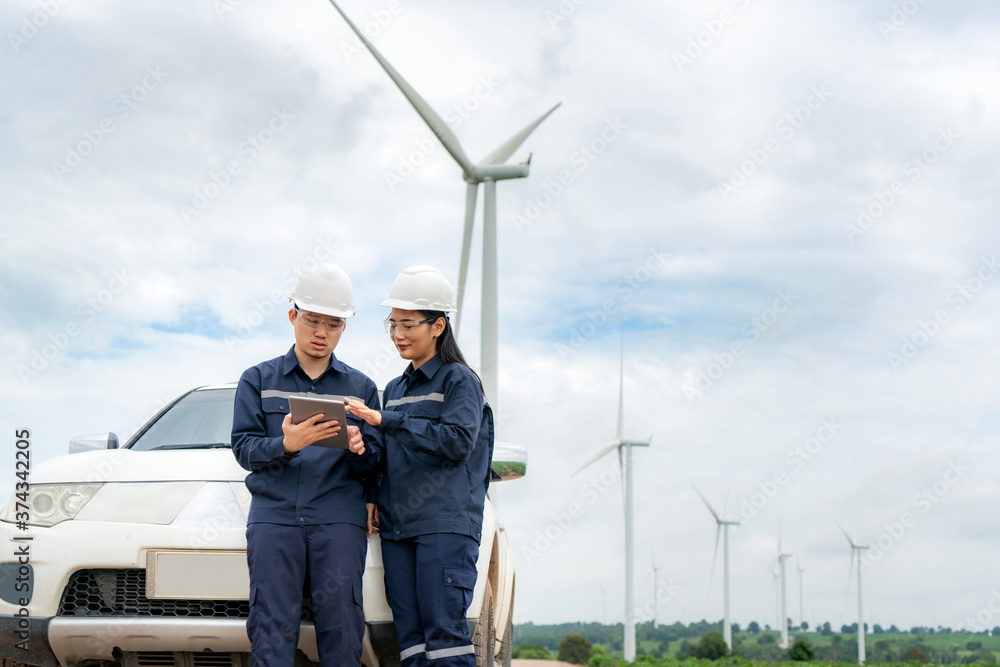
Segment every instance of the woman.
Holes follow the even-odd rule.
[[[475,666],[475,657],[466,618],[477,576],[477,562],[494,436],[492,411],[486,401],[479,378],[466,363],[454,337],[448,314],[457,311],[454,290],[442,273],[430,266],[413,266],[398,275],[382,305],[392,308],[385,326],[402,358],[411,361],[402,375],[388,383],[383,393],[383,411],[371,410],[359,401],[348,400],[349,410],[378,429],[382,445],[377,503],[369,504],[369,532],[380,531],[387,598],[394,617],[402,665]]]

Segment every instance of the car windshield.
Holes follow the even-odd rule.
[[[135,450],[219,448],[230,448],[235,388],[192,391],[173,405],[142,432],[129,448]]]

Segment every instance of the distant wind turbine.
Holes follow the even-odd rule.
[[[780,580],[779,585],[780,592],[779,619],[781,635],[780,647],[786,650],[789,646],[788,628],[787,595],[787,588],[786,584],[787,580],[785,562],[793,556],[782,551],[781,542],[780,530],[779,530],[777,562]]]
[[[866,659],[865,635],[864,626],[862,596],[862,552],[871,547],[868,545],[861,545],[852,540],[843,527],[838,524],[838,526],[850,545],[852,550],[851,557],[851,563],[848,580],[848,587],[850,584],[850,580],[853,573],[854,562],[857,560],[858,598],[858,626],[857,630],[858,644],[858,664],[863,665]]]
[[[732,651],[732,636],[730,608],[730,577],[728,540],[729,526],[739,525],[740,521],[726,520],[722,518],[725,514],[728,503],[728,491],[721,516],[715,511],[704,496],[694,487],[695,491],[703,501],[713,516],[717,524],[716,538],[713,556],[711,576],[714,576],[714,570],[718,549],[720,532],[722,536],[723,548],[723,593],[724,603],[723,636],[728,647]]]
[[[776,620],[775,631],[780,627],[780,592],[779,587],[780,573],[773,563],[770,569],[773,578],[772,583],[775,593],[775,606]]]
[[[651,438],[645,442],[622,439],[623,423],[623,332],[620,356],[620,385],[616,439],[600,451],[573,474],[574,476],[613,450],[617,451],[622,472],[624,503],[625,545],[625,589],[624,659],[632,663],[635,659],[636,648],[634,590],[634,542],[633,517],[632,447],[650,447]]]
[[[329,0],[392,80],[460,167],[467,185],[465,218],[457,292],[459,310],[455,320],[456,335],[460,325],[475,209],[479,183],[485,183],[484,208],[481,325],[481,377],[487,399],[496,409],[497,393],[498,308],[497,281],[496,181],[528,177],[531,156],[523,163],[508,165],[506,161],[528,137],[561,103],[557,104],[496,148],[477,163],[473,163],[448,125],[395,69],[370,42],[366,36],[346,15],[335,0]]]
[[[653,628],[657,629],[659,600],[658,595],[659,591],[658,584],[658,572],[663,568],[658,568],[655,564],[655,554],[652,555],[652,571],[654,583],[654,607]]]
[[[602,595],[602,624],[607,624],[606,606],[607,590],[603,584],[601,584],[600,587]]]
[[[803,574],[806,570],[801,567],[801,559],[796,558],[797,569],[799,574],[799,583],[800,601],[799,610],[800,614],[799,623],[800,628],[804,625],[803,598]]]

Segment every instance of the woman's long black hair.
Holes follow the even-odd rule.
[[[481,380],[477,374],[466,361],[458,345],[450,323],[450,319],[444,311],[428,311],[422,310],[418,311],[423,315],[424,319],[433,319],[435,321],[439,318],[444,318],[445,322],[445,328],[441,335],[436,339],[436,349],[438,355],[444,363],[458,363],[465,366],[471,370],[479,382],[481,390],[484,391]]]

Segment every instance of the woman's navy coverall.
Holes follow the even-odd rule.
[[[383,393],[384,407],[379,432],[384,449],[377,500],[386,590],[399,640],[401,662],[406,667],[429,664],[438,667],[476,664],[466,614],[472,599],[494,440],[493,415],[474,372],[460,363],[445,363],[436,355],[414,371],[411,364],[402,376],[388,383]]]

